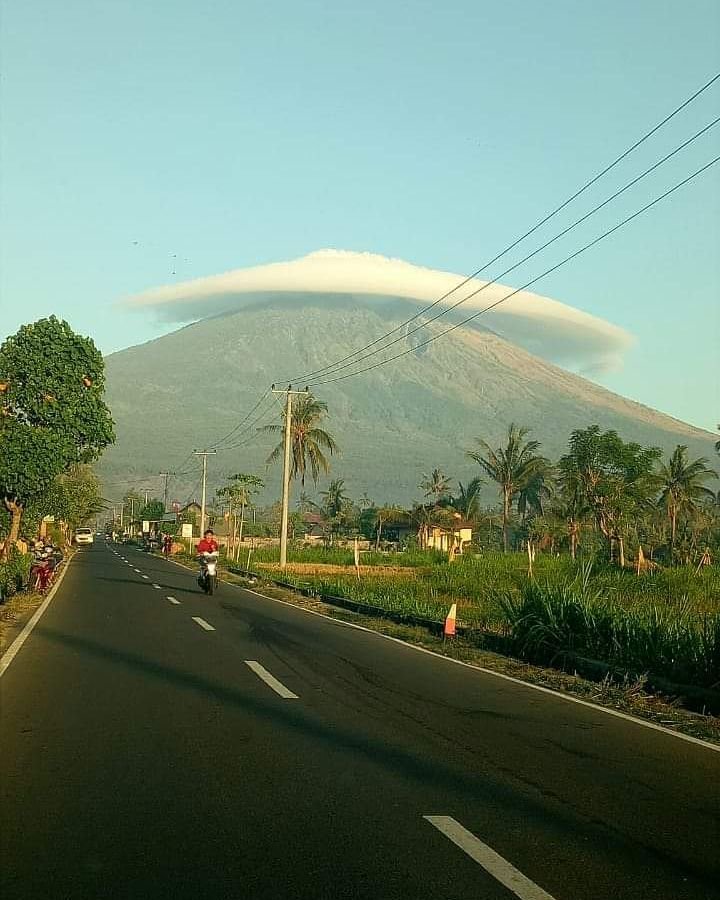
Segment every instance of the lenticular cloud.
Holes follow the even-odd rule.
[[[454,288],[464,279],[462,275],[421,267],[404,261],[373,254],[334,250],[321,250],[295,260],[246,268],[149,290],[124,301],[126,307],[151,310],[163,321],[185,323],[214,315],[238,311],[247,306],[281,300],[305,305],[322,300],[338,305],[378,304],[400,300],[408,303],[408,317]],[[624,330],[606,321],[549,298],[522,291],[472,322],[465,327],[488,329],[542,357],[583,371],[595,373],[617,368],[633,339]],[[493,283],[437,323],[451,323],[489,306],[508,294],[513,288]],[[434,315],[486,284],[477,278],[453,293],[428,315]]]

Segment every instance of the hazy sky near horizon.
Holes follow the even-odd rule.
[[[175,327],[119,306],[117,301],[153,287],[300,256],[321,248],[368,251],[447,271],[470,272],[513,240],[720,70],[720,4],[715,0],[610,0],[606,2],[449,0],[445,2],[214,0],[5,0],[1,22],[0,339],[31,319],[55,313],[94,338],[104,353],[141,342]],[[616,324],[636,337],[622,370],[596,379],[613,390],[710,430],[720,418],[720,164],[602,244],[532,289]],[[567,238],[503,281],[520,285],[720,153],[719,126]],[[720,113],[720,80],[541,234],[544,240],[701,128]]]

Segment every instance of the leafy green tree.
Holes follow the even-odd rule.
[[[624,527],[627,517],[639,508],[651,503],[657,492],[653,469],[662,452],[656,448],[644,448],[633,442],[625,443],[614,430],[603,432],[597,424],[587,428],[573,431],[569,443],[569,452],[559,461],[559,470],[566,483],[575,485],[592,513],[599,530],[607,542],[610,560],[614,559],[616,546],[619,552],[619,564],[624,567]]]
[[[234,543],[237,532],[238,544],[242,542],[245,520],[245,512],[247,507],[252,505],[252,497],[264,488],[265,484],[264,480],[258,476],[248,473],[238,473],[230,477],[229,483],[216,492],[218,497],[227,501],[230,509],[230,513],[233,521],[232,534]],[[239,533],[236,518],[238,509],[240,512]]]
[[[68,472],[60,474],[50,490],[44,505],[44,514],[53,516],[60,522],[66,542],[69,543],[75,529],[85,524],[105,508],[105,502],[102,498],[99,480],[88,465],[72,466]]]
[[[165,508],[163,500],[157,498],[153,498],[140,509],[139,518],[144,521],[161,521],[165,513]]]
[[[9,532],[5,541],[0,559],[6,560],[19,537],[23,513],[28,505],[42,498],[51,488],[55,479],[60,473],[62,465],[64,440],[48,428],[35,427],[11,419],[3,421],[0,431],[0,487],[5,507],[10,516]]]
[[[24,326],[0,345],[0,460],[0,492],[11,518],[10,532],[3,553],[7,554],[18,535],[23,511],[28,502],[45,491],[55,476],[76,464],[92,462],[114,438],[113,422],[104,400],[104,360],[91,339],[75,334],[67,323],[52,316]]]
[[[450,499],[451,493],[451,479],[447,476],[439,469],[435,467],[429,475],[423,473],[423,479],[420,483],[420,487],[424,492],[424,496],[431,500],[432,505],[436,507],[441,505]]]
[[[410,520],[407,511],[396,505],[384,505],[376,509],[375,522],[375,550],[379,550],[381,540],[384,526],[389,522]]]
[[[325,452],[332,455],[338,452],[338,447],[333,437],[319,425],[327,414],[327,404],[311,395],[298,398],[293,405],[291,423],[291,479],[299,478],[304,487],[308,469],[316,486],[321,471],[328,474],[330,465]],[[283,457],[284,441],[281,440],[267,459],[268,465]],[[285,410],[282,414],[282,424],[273,424],[262,427],[262,431],[284,434]]]
[[[698,510],[698,502],[713,495],[712,491],[702,483],[718,477],[716,472],[708,467],[708,458],[701,457],[691,461],[687,458],[687,445],[677,445],[667,462],[662,462],[659,467],[658,480],[661,493],[659,503],[666,513],[670,528],[670,554],[674,558],[678,518],[681,514],[687,517]]]
[[[531,430],[525,427],[519,427],[514,423],[509,424],[505,446],[494,449],[483,439],[477,437],[478,450],[467,451],[467,455],[481,466],[485,473],[498,484],[502,502],[503,518],[503,548],[506,553],[509,546],[509,523],[514,499],[518,493],[524,489],[535,475],[547,467],[547,461],[536,453],[540,446],[538,441],[525,439]]]

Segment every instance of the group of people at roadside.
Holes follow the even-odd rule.
[[[31,566],[30,579],[31,586],[36,589],[42,591],[46,589],[52,579],[54,573],[64,558],[64,552],[59,545],[43,539],[38,539],[33,543],[31,550],[33,561]]]

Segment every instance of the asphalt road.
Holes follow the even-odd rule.
[[[188,571],[134,550],[100,543],[76,556],[55,598],[0,681],[2,725],[0,751],[0,897],[11,898],[428,898],[555,900],[696,900],[720,897],[720,753],[524,686],[493,677],[226,584],[206,599]]]

